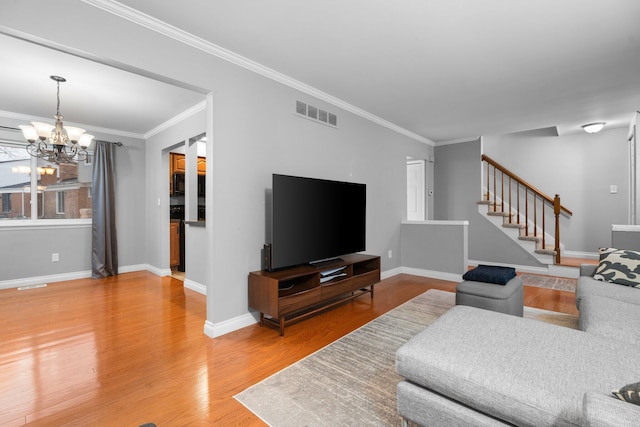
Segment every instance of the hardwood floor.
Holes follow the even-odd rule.
[[[38,426],[136,426],[152,422],[160,426],[239,425],[248,426],[265,424],[232,398],[235,394],[315,351],[430,288],[454,291],[456,283],[407,275],[395,276],[376,285],[375,300],[366,295],[325,313],[287,327],[283,338],[273,329],[254,325],[214,339],[205,336],[203,330],[206,314],[205,297],[183,287],[182,282],[170,277],[159,277],[147,272],[136,272],[99,280],[86,279],[55,283],[43,288],[23,290],[9,289],[0,291],[0,314],[2,322],[2,341],[0,349],[0,426],[11,426],[28,424]],[[525,287],[525,305],[575,314],[575,300],[572,293],[538,288]]]

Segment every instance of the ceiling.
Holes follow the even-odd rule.
[[[63,77],[68,80],[60,85],[60,109],[65,125],[91,126],[95,130],[103,129],[136,136],[143,135],[205,99],[205,95],[98,63],[4,35],[0,35],[0,48],[5,53],[0,71],[0,80],[2,84],[2,95],[0,99],[0,110],[16,113],[32,117],[46,118],[48,122],[53,122],[53,116],[56,112],[56,82],[50,79],[51,74]]]
[[[640,110],[640,3],[636,0],[529,0],[406,0],[395,2],[380,0],[325,0],[321,2],[236,0],[232,2],[204,0],[181,2],[153,2],[146,0],[122,0],[116,5],[133,13],[137,11],[249,59],[434,142],[449,141],[471,137],[556,127],[560,134],[578,131],[581,125],[593,121],[606,121],[609,127],[627,126],[635,110]],[[61,112],[71,121],[143,134],[203,100],[205,95],[0,35],[0,48],[13,54],[4,56],[0,76],[3,82],[0,109],[49,118],[55,111],[55,84],[47,76],[57,73],[69,80],[61,88]],[[108,0],[92,0],[88,4],[115,3]],[[92,112],[92,103],[101,108]]]

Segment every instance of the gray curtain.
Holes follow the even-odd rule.
[[[101,278],[118,274],[117,238],[116,225],[114,164],[115,152],[115,144],[105,141],[96,141],[95,154],[93,170],[92,195],[92,278]]]

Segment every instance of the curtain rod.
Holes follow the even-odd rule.
[[[123,143],[118,141],[118,142],[109,141],[103,140],[95,140],[95,142],[101,142],[114,144],[119,147],[123,146]]]

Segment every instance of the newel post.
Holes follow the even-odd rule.
[[[561,261],[560,248],[560,216],[561,208],[560,197],[557,193],[554,198],[553,207],[554,205],[555,227],[555,245],[554,249],[556,253],[555,258],[555,263],[559,265]]]

